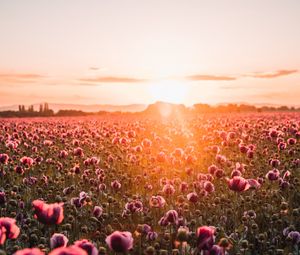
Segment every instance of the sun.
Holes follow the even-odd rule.
[[[181,104],[186,102],[188,89],[186,85],[182,82],[174,80],[161,80],[157,82],[152,84],[149,84],[148,89],[152,101],[162,101],[172,103]]]

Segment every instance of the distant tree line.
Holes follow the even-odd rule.
[[[300,108],[291,107],[285,106],[275,107],[271,106],[267,106],[257,107],[253,105],[241,104],[231,104],[215,106],[211,106],[207,104],[197,104],[193,105],[192,110],[197,113],[216,112],[264,112],[285,111],[300,111]]]
[[[257,107],[252,105],[240,104],[229,104],[225,105],[213,106],[206,104],[195,104],[191,107],[187,107],[181,104],[172,104],[161,102],[157,102],[157,103],[149,105],[146,110],[138,113],[139,115],[143,115],[156,114],[160,113],[162,107],[168,107],[171,111],[173,115],[178,113],[185,114],[192,114],[215,113],[226,113],[249,112],[272,112],[279,111],[300,112],[300,108],[291,107],[285,106],[276,107],[268,106]],[[51,109],[49,107],[48,103],[44,103],[39,105],[39,109],[37,112],[32,105],[27,108],[23,105],[18,105],[18,111],[0,111],[0,117],[40,117],[63,116],[78,116],[99,115],[111,114],[113,113],[104,111],[94,112],[86,112],[78,110],[60,110],[56,113]],[[129,114],[131,115],[136,113],[115,112],[112,114]]]
[[[213,106],[206,104],[195,104],[191,107],[187,107],[182,104],[170,104],[162,102],[157,102],[157,103],[149,105],[143,113],[150,115],[160,115],[160,112],[167,111],[169,116],[172,115],[176,115],[180,114],[185,115],[194,115],[208,113],[228,113],[251,112],[300,112],[300,108],[291,107],[283,106],[277,107],[267,106],[257,107],[253,105],[239,104],[232,104]]]
[[[44,117],[52,116],[54,115],[54,111],[51,109],[49,107],[48,103],[44,103],[39,105],[39,111],[35,111],[34,108],[33,104],[29,106],[27,110],[24,105],[19,105],[18,107],[18,111],[8,111],[0,112],[0,116],[7,115],[15,115],[12,117],[32,117],[41,116],[39,117],[46,116]]]

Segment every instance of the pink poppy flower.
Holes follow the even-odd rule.
[[[193,203],[197,203],[199,198],[198,194],[196,192],[192,192],[188,194],[187,195],[188,202],[189,201]]]
[[[121,183],[119,181],[115,180],[116,181],[111,182],[111,186],[114,190],[118,190],[121,189]]]
[[[5,243],[6,237],[6,230],[4,226],[0,226],[0,245],[3,245]]]
[[[14,253],[14,255],[44,255],[46,254],[39,249],[37,248],[26,248],[21,250],[20,250]]]
[[[58,203],[48,204],[41,200],[34,200],[32,203],[34,210],[35,215],[33,216],[39,221],[44,224],[49,225],[60,224],[63,220],[64,219],[63,208],[64,203]]]
[[[203,185],[204,190],[208,192],[209,193],[215,192],[214,191],[215,189],[213,183],[209,181],[205,181]]]
[[[83,157],[84,155],[83,149],[79,147],[78,147],[74,149],[73,152],[74,156]]]
[[[50,239],[50,245],[51,249],[54,249],[60,247],[66,247],[67,245],[69,240],[68,239],[65,235],[59,233],[55,233],[55,235],[54,233]]]
[[[126,232],[115,231],[105,239],[105,240],[107,244],[110,249],[116,252],[123,253],[127,252],[128,250],[132,249],[133,245],[133,240],[132,235],[131,233],[126,231]]]
[[[51,251],[48,255],[88,255],[86,251],[77,246],[73,245],[72,246],[66,247],[60,247],[55,249]]]
[[[253,188],[258,189],[262,186],[261,185],[256,179],[248,179],[248,181],[249,185]]]
[[[77,246],[82,249],[86,251],[88,255],[98,255],[98,251],[94,244],[90,242],[86,239],[81,239],[83,240],[79,240],[74,243],[75,246]]]
[[[99,206],[95,206],[93,210],[93,215],[97,218],[98,218],[102,215],[103,211],[103,208]]]
[[[20,160],[21,163],[27,167],[31,167],[33,164],[34,160],[32,158],[24,156],[24,158],[23,156]]]
[[[271,181],[275,181],[279,179],[280,173],[278,169],[272,169],[274,170],[270,170],[266,175],[266,178]]]
[[[5,164],[7,164],[9,159],[9,156],[6,154],[0,154],[0,163]]]
[[[224,249],[218,245],[213,245],[211,249],[209,251],[209,255],[224,255]]]
[[[7,238],[10,239],[15,239],[19,236],[20,232],[20,230],[18,226],[16,224],[16,220],[12,218],[7,217],[3,217],[1,218],[0,219],[0,243],[1,245],[4,244],[4,243]]]
[[[209,250],[213,247],[215,240],[215,235],[214,237],[215,231],[216,230],[212,227],[208,226],[202,226],[197,229],[197,234],[196,232],[197,238],[197,247],[200,251],[203,250]]]
[[[152,196],[150,199],[149,203],[151,207],[157,208],[161,208],[164,207],[164,206],[166,203],[165,199],[161,196]]]
[[[167,195],[171,195],[175,193],[175,187],[174,189],[173,185],[169,184],[165,184],[167,185],[164,185],[163,190],[162,189],[163,193],[165,193]]]
[[[143,210],[143,205],[141,201],[137,200],[132,200],[134,201],[131,201],[125,204],[125,210],[126,210],[132,213],[138,212],[142,212]]]
[[[245,191],[250,188],[250,185],[247,180],[240,176],[234,176],[233,178],[228,180],[228,185],[230,189],[234,191],[239,192]]]

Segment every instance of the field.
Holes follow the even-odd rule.
[[[229,115],[223,114],[200,115],[183,119],[148,119],[131,115],[117,115],[109,117],[6,119],[0,121],[0,254],[33,255],[48,254],[52,255],[143,254],[175,254],[215,255],[236,254],[246,255],[255,254],[300,254],[300,113],[241,113]]]

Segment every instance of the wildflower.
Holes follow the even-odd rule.
[[[197,237],[197,247],[200,251],[203,250],[209,250],[213,247],[215,240],[215,235],[214,237],[215,230],[213,227],[207,226],[203,226],[198,228],[196,233]]]
[[[97,218],[98,218],[102,215],[103,211],[103,208],[99,206],[95,206],[93,210],[93,215]]]
[[[150,241],[153,241],[157,239],[158,237],[158,236],[157,232],[151,231],[149,231],[146,236],[146,239]]]
[[[209,181],[205,181],[203,185],[204,190],[208,192],[209,193],[215,192],[214,191],[215,189],[213,183],[212,183]]]
[[[164,207],[165,203],[166,203],[165,199],[161,196],[152,196],[150,199],[149,203],[151,207],[160,208]]]
[[[111,186],[114,190],[118,190],[121,189],[121,183],[119,181],[115,180],[116,181],[111,182]]]
[[[127,203],[126,202],[125,209],[125,210],[130,211],[132,213],[139,212],[143,211],[143,205],[141,201],[137,200],[132,200],[134,201],[131,201]]]
[[[218,245],[213,245],[211,249],[209,251],[209,255],[222,255],[224,254],[223,249],[223,248]]]
[[[66,247],[68,243],[69,240],[68,239],[65,235],[57,233],[55,233],[55,235],[54,233],[50,239],[50,245],[51,249],[54,249],[60,247]]]
[[[116,252],[124,253],[133,248],[133,241],[132,234],[129,232],[125,232],[115,231],[105,239],[106,242],[110,249]]]
[[[250,188],[250,185],[247,180],[242,177],[238,176],[234,176],[232,179],[228,180],[228,185],[230,189],[237,192],[241,192],[246,190]]]
[[[27,167],[31,167],[33,164],[34,160],[32,158],[24,156],[24,158],[23,156],[20,160],[21,163]]]
[[[270,170],[266,175],[266,178],[271,181],[274,181],[279,179],[279,177],[280,173],[278,169],[272,169],[274,170]]]
[[[187,195],[188,202],[189,201],[193,203],[197,203],[199,198],[198,194],[196,192],[193,192],[188,194]]]
[[[81,239],[83,240],[79,240],[74,243],[75,246],[77,246],[82,249],[86,251],[88,255],[98,255],[98,251],[94,244],[90,242],[86,239]]]
[[[9,159],[9,156],[6,154],[0,154],[0,163],[5,164],[7,164]]]
[[[37,219],[42,223],[48,225],[60,224],[63,220],[64,219],[63,208],[64,203],[60,203],[48,204],[41,200],[34,200],[32,203],[34,210],[35,215],[33,216]]]
[[[175,187],[174,189],[173,185],[169,184],[166,184],[163,188],[163,193],[165,193],[167,195],[171,195],[175,193]]]
[[[6,239],[15,239],[19,237],[20,231],[19,227],[16,224],[16,220],[12,218],[6,217],[1,217],[0,220],[0,244],[3,245]]]
[[[292,241],[293,244],[298,245],[300,242],[300,233],[297,231],[292,231],[288,233],[287,238]]]
[[[44,255],[46,254],[39,249],[37,248],[26,248],[21,250],[20,250],[14,253],[13,255]]]
[[[55,249],[51,251],[48,255],[88,255],[86,251],[77,246],[73,245],[72,246],[66,247],[60,247]]]

